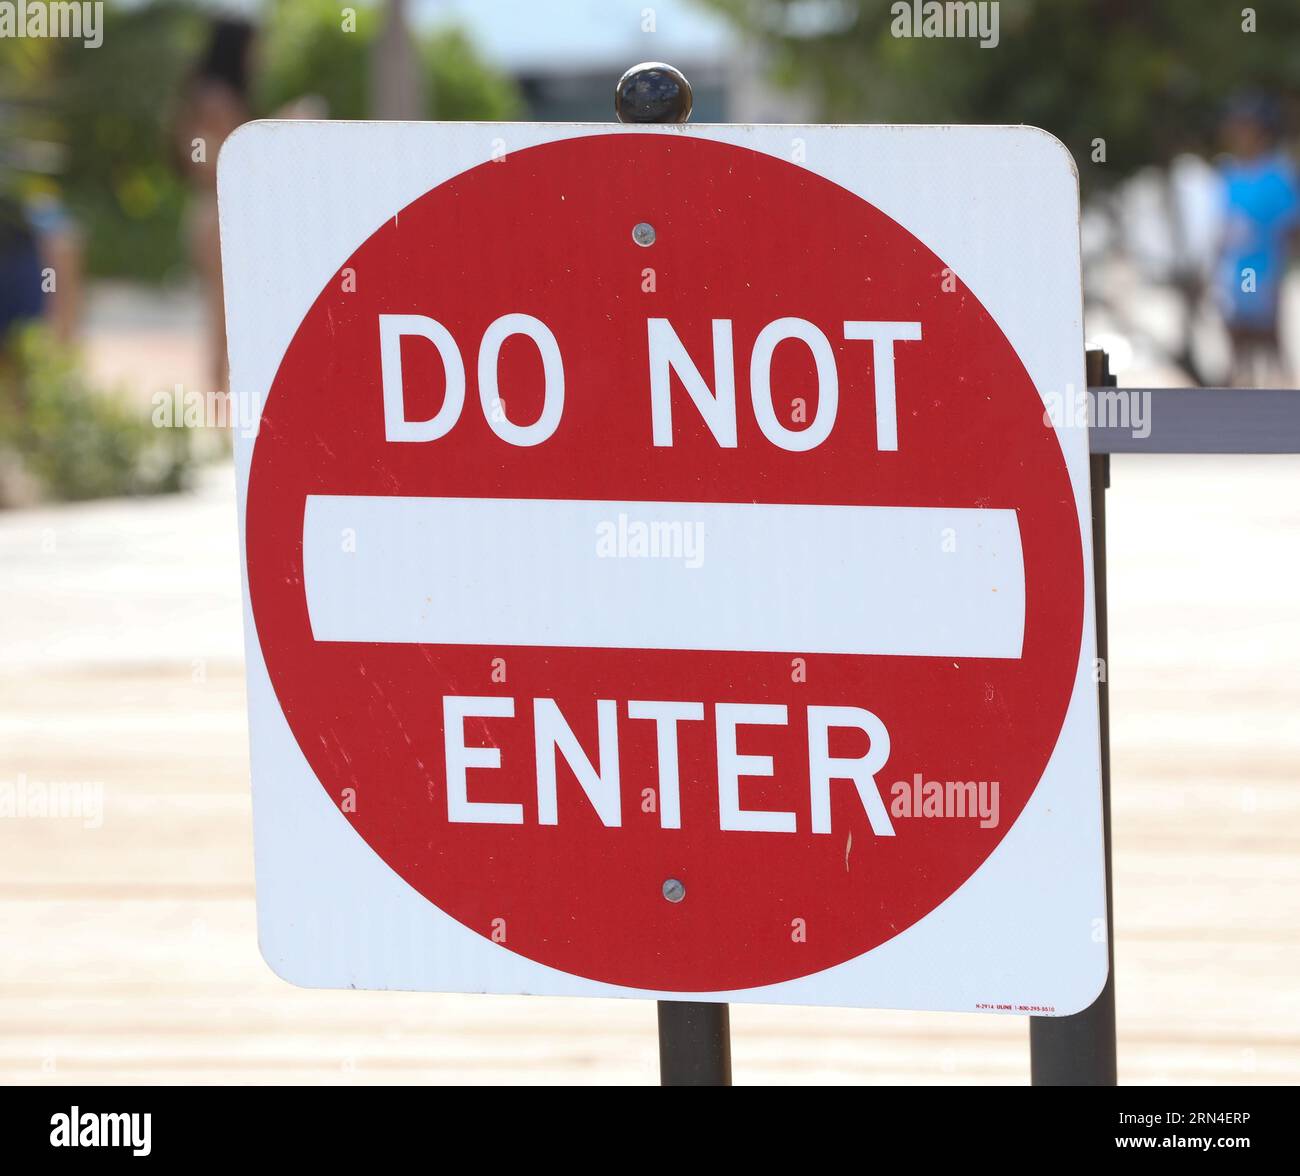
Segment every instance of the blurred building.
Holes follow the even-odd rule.
[[[547,121],[610,121],[613,117],[612,91],[615,81],[630,66],[644,60],[663,60],[681,69],[692,82],[695,104],[692,122],[799,122],[811,117],[811,109],[794,97],[767,84],[759,55],[727,20],[695,0],[569,0],[547,7],[542,20],[536,0],[411,0],[413,21],[419,25],[458,24],[466,30],[485,57],[517,80],[527,105],[527,117]]]

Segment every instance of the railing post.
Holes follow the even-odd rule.
[[[1075,1015],[1056,1018],[1030,1017],[1031,1080],[1033,1085],[1116,1085],[1117,1079],[1116,1025],[1114,996],[1113,909],[1110,756],[1109,744],[1107,602],[1105,493],[1109,483],[1109,454],[1101,453],[1090,457],[1093,560],[1094,564],[1097,656],[1100,660],[1099,701],[1107,943],[1109,970],[1105,987],[1092,1005]],[[1089,350],[1086,357],[1087,384],[1090,388],[1115,386],[1115,378],[1109,373],[1108,358],[1103,350]]]

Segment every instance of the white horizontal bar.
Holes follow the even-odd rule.
[[[1015,510],[900,507],[310,495],[306,503],[303,539],[307,605],[317,641],[743,651],[1019,658],[1024,624],[1024,572]]]

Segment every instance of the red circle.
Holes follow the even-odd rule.
[[[590,135],[531,148],[460,174],[411,203],[360,246],[316,299],[285,354],[261,419],[248,486],[247,551],[252,608],[267,667],[284,714],[312,770],[359,834],[410,885],[455,919],[523,956],[588,979],[659,990],[718,991],[786,981],[844,962],[895,936],[947,899],[991,853],[1028,800],[1055,745],[1075,679],[1082,625],[1083,563],[1074,495],[1061,450],[1029,375],[990,314],[925,245],[871,204],[808,170],[748,149],[684,135]],[[302,540],[305,496],[327,494],[991,507],[1017,510],[1026,578],[1025,642],[1020,660],[808,655],[802,682],[789,654],[315,643],[303,591]],[[833,784],[833,834],[811,834],[803,715],[808,704],[865,706],[886,722],[893,748],[879,784],[923,778],[1000,781],[1001,821],[901,819],[892,838],[875,837],[851,782]],[[748,355],[762,326],[786,315],[816,323],[832,341],[840,374],[839,413],[828,440],[808,452],[781,451],[762,436],[748,402]],[[475,358],[485,327],[506,312],[536,315],[553,331],[565,361],[566,407],[556,434],[534,448],[512,447],[491,432],[479,407]],[[438,442],[391,444],[384,439],[377,315],[427,314],[450,330],[466,360],[466,405],[457,425]],[[674,390],[674,446],[651,446],[646,318],[668,317],[707,378],[712,378],[711,318],[733,321],[739,446],[721,450],[679,388]],[[617,699],[624,824],[606,829],[561,760],[558,825],[538,826],[530,700],[553,697],[593,761],[597,746],[595,699]],[[470,798],[523,804],[525,825],[449,824],[443,789],[443,695],[505,695],[516,699],[516,717],[470,724],[466,738],[502,749],[500,770],[470,770]],[[720,701],[786,704],[790,726],[742,728],[740,752],[774,757],[774,776],[742,781],[744,806],[795,811],[796,834],[720,831],[712,713]],[[641,801],[658,784],[653,723],[627,719],[626,699],[703,700],[707,720],[680,725],[681,829],[665,830]],[[842,340],[847,320],[920,320],[924,340],[895,348],[899,449],[877,453],[869,345]],[[541,409],[541,368],[533,344],[512,339],[501,352],[500,384],[512,421],[530,423]],[[801,396],[815,409],[815,376],[806,347],[778,347],[771,380],[777,409]],[[407,386],[442,386],[434,348],[416,344],[406,350]],[[639,247],[630,230],[644,220],[657,230],[653,247]],[[664,901],[667,878],[685,882],[685,901]],[[864,754],[848,733],[834,754]],[[408,415],[436,411],[439,393]]]

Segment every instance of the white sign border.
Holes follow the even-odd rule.
[[[1078,507],[1085,557],[1085,622],[1074,692],[1057,746],[1028,805],[987,862],[936,910],[882,946],[841,965],[798,980],[736,992],[666,993],[599,983],[535,963],[467,929],[413,890],[357,835],[315,779],[278,705],[258,645],[243,574],[260,948],[269,965],[288,982],[310,987],[608,996],[966,1011],[1017,1011],[1049,1005],[1060,1016],[1090,1005],[1106,981],[1107,963],[1087,436],[1083,423],[1057,424]],[[1029,127],[821,126],[402,123],[262,121],[241,127],[224,145],[218,170],[232,391],[237,421],[255,420],[293,333],[327,281],[372,232],[424,192],[474,166],[537,144],[585,135],[662,134],[707,138],[750,148],[813,170],[867,200],[924,241],[978,297],[1007,335],[1046,402],[1084,387],[1077,172],[1065,147],[1045,132]],[[244,514],[254,437],[241,430],[235,448],[242,565]]]

